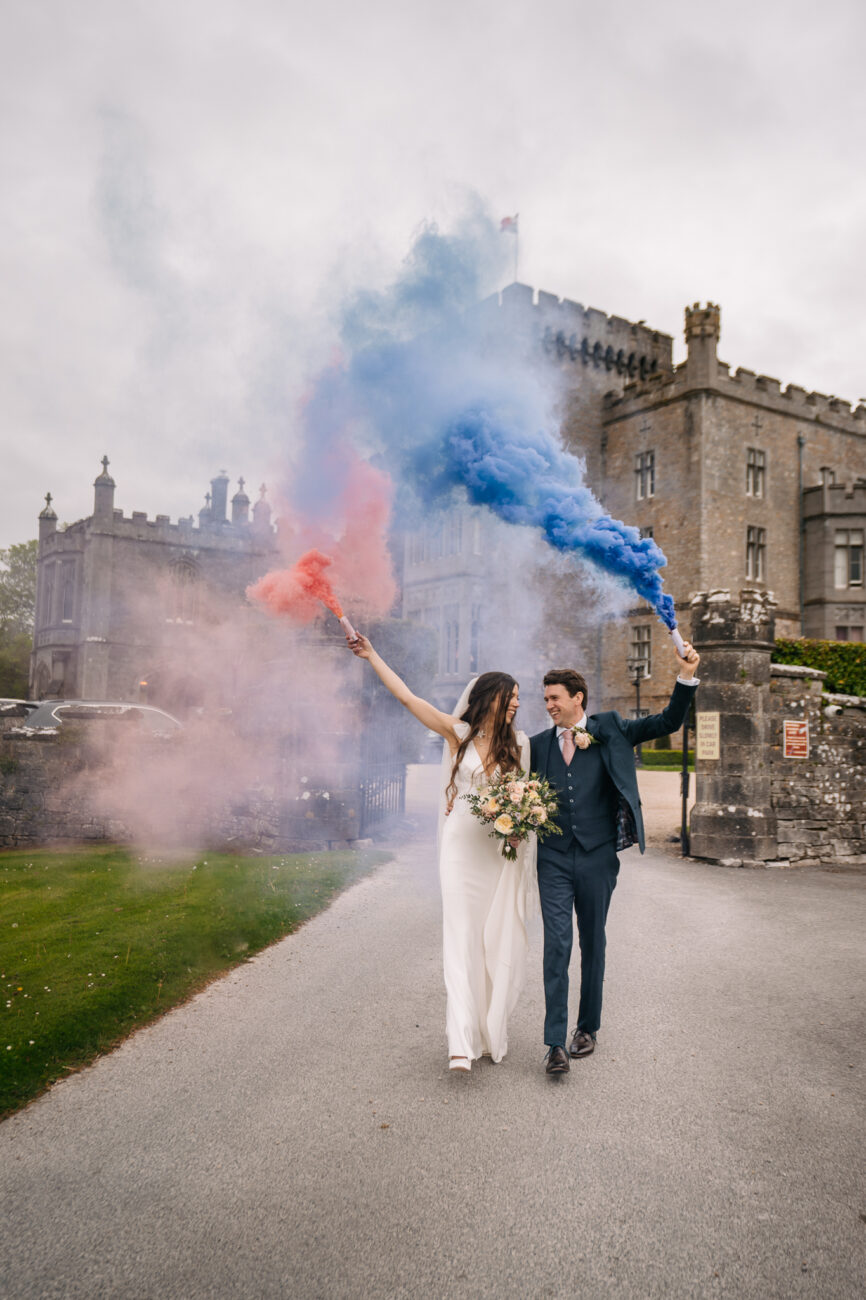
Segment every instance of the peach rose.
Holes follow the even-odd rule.
[[[502,814],[495,820],[494,825],[495,830],[504,835],[510,834],[514,827],[514,823],[511,817],[507,814]]]

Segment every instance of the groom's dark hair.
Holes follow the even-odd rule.
[[[588,697],[587,683],[582,675],[571,669],[555,669],[547,672],[543,679],[543,686],[563,685],[571,697],[582,691],[583,698],[582,703],[586,710]]]

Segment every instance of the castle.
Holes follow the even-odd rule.
[[[251,511],[242,478],[231,502],[231,519],[227,513],[229,480],[224,471],[214,478],[196,524],[192,515],[172,524],[165,514],[149,520],[145,512],[133,511],[130,518],[114,507],[115,483],[104,457],[102,473],[94,481],[94,514],[59,531],[50,495],[39,517],[36,615],[31,670],[31,693],[38,698],[62,696],[89,699],[143,701],[154,696],[155,674],[167,643],[195,621],[203,593],[221,593],[229,602],[243,602],[245,587],[267,570],[276,554],[276,536],[264,487]],[[149,607],[143,617],[142,601]]]
[[[687,636],[691,593],[719,588],[773,591],[778,635],[862,641],[866,622],[862,545],[866,526],[866,410],[741,368],[734,372],[717,357],[722,313],[713,303],[685,308],[686,361],[674,368],[671,336],[516,283],[476,308],[481,323],[516,336],[559,372],[566,396],[562,433],[567,446],[585,459],[587,480],[606,511],[654,538],[669,560],[663,577]],[[40,516],[37,605],[31,684],[33,695],[133,700],[146,698],[159,648],[135,612],[132,591],[157,590],[162,638],[194,619],[199,592],[213,588],[240,604],[245,586],[270,567],[277,541],[264,493],[251,509],[241,480],[228,516],[228,477],[216,476],[197,521],[134,513],[128,518],[114,508],[115,485],[106,460],[95,482],[93,515],[60,531],[49,499]],[[405,539],[402,590],[403,616],[431,628],[438,644],[438,671],[427,689],[438,704],[449,709],[469,676],[503,657],[503,634],[482,617],[489,590],[489,518],[460,506]],[[591,706],[635,713],[635,680],[640,681],[641,712],[657,710],[667,700],[672,674],[669,637],[649,607],[637,600],[626,618],[588,627],[580,612],[580,593],[561,586],[553,590],[552,623],[558,634],[537,647],[537,662],[519,667],[533,677],[557,659],[581,666],[589,681]]]
[[[674,368],[671,336],[554,296],[514,283],[479,307],[495,327],[523,334],[561,375],[568,397],[562,433],[567,446],[586,459],[588,483],[608,513],[654,538],[668,559],[664,584],[675,599],[679,623],[688,636],[691,592],[748,586],[775,593],[777,635],[862,641],[866,614],[863,579],[863,539],[866,526],[866,408],[796,387],[739,367],[734,373],[718,356],[721,316],[718,305],[685,308],[686,361]],[[452,552],[409,541],[404,572],[404,610],[439,630],[440,664],[433,691],[444,708],[452,703],[457,686],[490,657],[477,652],[481,572],[470,529],[462,526],[460,547],[453,542],[453,527],[436,523]],[[589,632],[576,619],[570,627],[567,591],[555,619],[567,634],[553,652],[582,661],[594,707],[615,708],[626,715],[636,712],[635,677],[641,681],[641,712],[654,711],[666,702],[672,676],[668,634],[649,607],[637,600],[626,619]]]

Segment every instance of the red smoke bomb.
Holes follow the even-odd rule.
[[[345,615],[341,615],[339,620],[344,629],[349,640],[353,641],[358,638],[358,634],[348,619]]]

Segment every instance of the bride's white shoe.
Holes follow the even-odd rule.
[[[449,1058],[449,1069],[465,1072],[471,1072],[471,1059],[466,1057],[458,1056]]]

